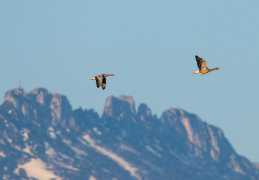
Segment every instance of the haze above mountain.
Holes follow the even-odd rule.
[[[161,117],[157,117],[146,104],[140,104],[136,111],[134,100],[131,96],[109,96],[105,102],[102,115],[97,114],[93,109],[77,109],[73,110],[66,96],[49,92],[43,88],[38,88],[28,92],[20,88],[8,90],[0,107],[0,178],[5,179],[92,179],[119,179],[193,179],[243,179],[249,179],[254,180],[259,179],[259,168],[258,164],[251,162],[246,158],[236,153],[220,128],[208,124],[200,119],[197,115],[189,113],[181,109],[169,108],[162,113]]]

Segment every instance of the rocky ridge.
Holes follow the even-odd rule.
[[[253,163],[244,157],[237,154],[220,129],[201,120],[197,115],[189,113],[181,109],[170,108],[165,111],[160,118],[153,114],[150,108],[144,104],[140,104],[136,111],[134,100],[131,96],[108,97],[104,105],[103,115],[99,116],[95,111],[80,108],[73,110],[66,96],[49,92],[43,88],[38,88],[30,92],[18,88],[7,91],[0,109],[0,131],[2,135],[0,139],[0,178],[5,179],[130,179],[231,179],[259,179],[259,169],[258,164]]]

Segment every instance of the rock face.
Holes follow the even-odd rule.
[[[108,117],[115,117],[118,119],[116,120],[121,120],[127,118],[133,117],[135,114],[135,105],[132,97],[128,96],[119,96],[118,98],[111,96],[106,100],[103,111],[103,117],[104,119]]]
[[[244,157],[238,155],[225,137],[222,130],[203,121],[196,114],[191,114],[181,109],[168,108],[158,119],[146,104],[140,104],[137,111],[132,97],[128,96],[109,97],[104,105],[103,115],[99,116],[94,110],[79,109],[73,110],[66,97],[55,93],[50,93],[45,89],[39,88],[27,93],[22,89],[14,89],[7,92],[0,108],[0,179],[95,179],[146,179],[150,180],[165,179],[200,179],[253,180],[259,179],[259,165],[251,162]]]

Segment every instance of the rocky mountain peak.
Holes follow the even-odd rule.
[[[135,111],[135,104],[133,98],[130,96],[125,96],[121,95],[117,98],[113,96],[109,96],[106,101],[104,105],[103,112],[103,117],[107,117],[105,116],[111,117],[115,117],[118,119],[119,119],[131,116],[135,116],[136,112]]]
[[[176,138],[177,143],[182,143],[182,148],[189,151],[193,154],[198,157],[202,157],[206,156],[206,158],[211,159],[218,162],[222,161],[223,157],[235,155],[236,153],[231,145],[228,141],[224,136],[223,132],[219,128],[209,125],[205,122],[200,120],[200,119],[197,115],[189,113],[181,109],[168,108],[161,116],[162,127],[165,131],[168,128],[172,130],[171,133],[178,136],[177,140]],[[220,151],[220,147],[224,146],[224,152]],[[227,163],[231,163],[230,159]]]
[[[27,94],[26,93],[24,89],[20,88],[17,88],[10,90],[6,92],[4,99],[4,102],[8,102],[12,104],[13,106],[17,108],[20,104],[20,101],[22,97],[25,97],[23,96]]]
[[[15,115],[16,118],[20,118],[17,116],[28,116],[32,119],[37,119],[37,117],[43,113],[50,112],[52,117],[51,124],[56,125],[60,123],[64,125],[74,125],[74,120],[72,114],[72,108],[66,96],[61,95],[56,93],[49,93],[46,89],[42,88],[37,88],[27,93],[24,89],[18,88],[14,88],[16,89],[9,90],[6,94],[4,99],[4,103],[8,103],[8,104],[13,106],[14,109],[9,110],[9,113],[16,112]],[[41,111],[44,110],[44,112]]]
[[[138,108],[138,112],[137,115],[141,121],[145,121],[145,120],[150,118],[152,117],[152,113],[150,108],[145,104],[141,103]]]
[[[37,88],[35,89],[29,93],[37,95],[36,96],[36,98],[37,102],[43,105],[45,102],[47,97],[50,96],[49,92],[44,88]]]
[[[120,101],[127,102],[129,105],[130,111],[131,113],[135,113],[135,104],[132,96],[127,96],[122,95],[118,96],[118,98]]]

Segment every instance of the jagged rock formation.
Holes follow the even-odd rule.
[[[199,119],[197,115],[189,113],[181,109],[168,108],[160,118],[153,114],[146,104],[140,104],[137,111],[132,97],[128,96],[109,97],[104,105],[103,115],[99,116],[94,110],[79,109],[73,110],[66,97],[55,93],[50,93],[45,89],[39,88],[27,93],[22,89],[14,89],[7,92],[0,108],[0,179],[78,179],[102,179],[155,179],[207,179],[241,179],[259,179],[259,166],[236,153],[232,146],[224,136],[222,130]]]

